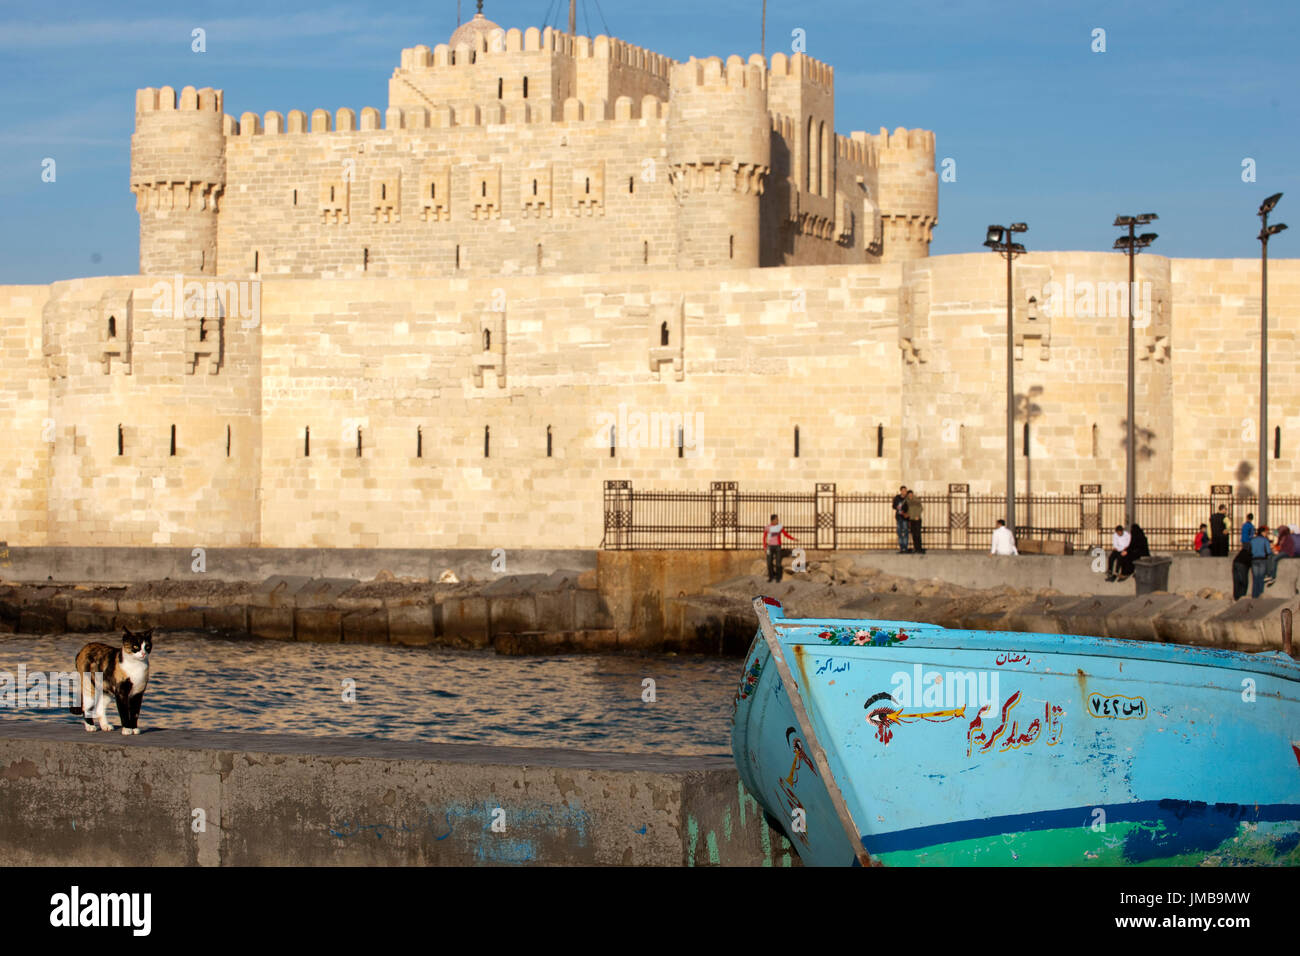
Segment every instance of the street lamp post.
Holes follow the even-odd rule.
[[[1135,255],[1139,250],[1148,246],[1158,237],[1154,232],[1135,236],[1135,227],[1154,221],[1159,217],[1153,213],[1134,216],[1117,216],[1113,225],[1127,228],[1129,233],[1116,239],[1113,248],[1126,251],[1129,259],[1128,312],[1126,469],[1125,516],[1125,526],[1131,526],[1135,519],[1136,465],[1135,432],[1135,356],[1134,306],[1135,292]]]
[[[1009,226],[989,225],[983,245],[1006,257],[1007,263],[1006,411],[1006,523],[1014,535],[1016,530],[1015,505],[1014,427],[1014,343],[1012,265],[1014,257],[1027,251],[1023,245],[1013,241],[1013,234],[1028,231],[1026,223],[1013,223]]]
[[[1268,226],[1268,215],[1282,197],[1281,192],[1267,198],[1261,205],[1258,212],[1262,222],[1259,238],[1262,250],[1261,345],[1259,452],[1259,484],[1258,518],[1260,527],[1266,525],[1268,520],[1267,409],[1267,246],[1269,237],[1285,230],[1287,226],[1281,223]]]

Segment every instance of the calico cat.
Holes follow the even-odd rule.
[[[113,728],[106,715],[108,695],[112,695],[116,701],[124,735],[139,735],[138,717],[149,674],[148,658],[152,648],[152,628],[135,634],[125,627],[121,647],[116,648],[104,643],[89,643],[80,650],[75,659],[76,672],[81,675],[82,706],[70,708],[71,713],[83,716],[85,728],[90,733],[98,729],[110,732]]]

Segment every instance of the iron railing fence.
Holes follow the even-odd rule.
[[[888,550],[898,547],[891,494],[839,492],[834,483],[818,483],[811,492],[740,491],[737,482],[714,482],[708,491],[662,491],[633,489],[630,481],[605,481],[603,547],[612,550],[760,549],[763,531],[774,512],[803,548],[825,550]],[[1124,495],[1102,495],[1100,485],[1082,485],[1078,495],[1017,495],[1017,513],[1021,518],[1016,538],[1067,540],[1076,551],[1109,546],[1113,529],[1124,521]],[[1231,543],[1247,513],[1257,513],[1258,499],[1234,494],[1231,486],[1215,485],[1208,495],[1148,495],[1135,498],[1137,523],[1145,530],[1152,551],[1190,551],[1198,525],[1207,523],[1220,504],[1225,505]],[[948,494],[922,494],[922,543],[927,550],[987,550],[998,519],[1005,514],[1005,496],[971,494],[967,484],[949,484]],[[1300,523],[1300,496],[1269,496],[1275,524]]]

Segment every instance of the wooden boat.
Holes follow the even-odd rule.
[[[759,627],[736,695],[732,743],[742,782],[809,865],[1080,865],[1299,864],[1300,856],[1300,664],[1280,652],[1254,654],[1094,637],[957,630],[907,621],[787,619],[778,600],[754,598]]]

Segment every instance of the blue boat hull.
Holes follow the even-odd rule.
[[[772,637],[760,632],[750,650],[735,704],[733,751],[744,784],[786,833],[806,864],[817,865],[1091,865],[1300,864],[1300,667],[1281,654],[1248,654],[1088,637],[957,631],[909,622],[786,620],[778,603],[758,599]]]

